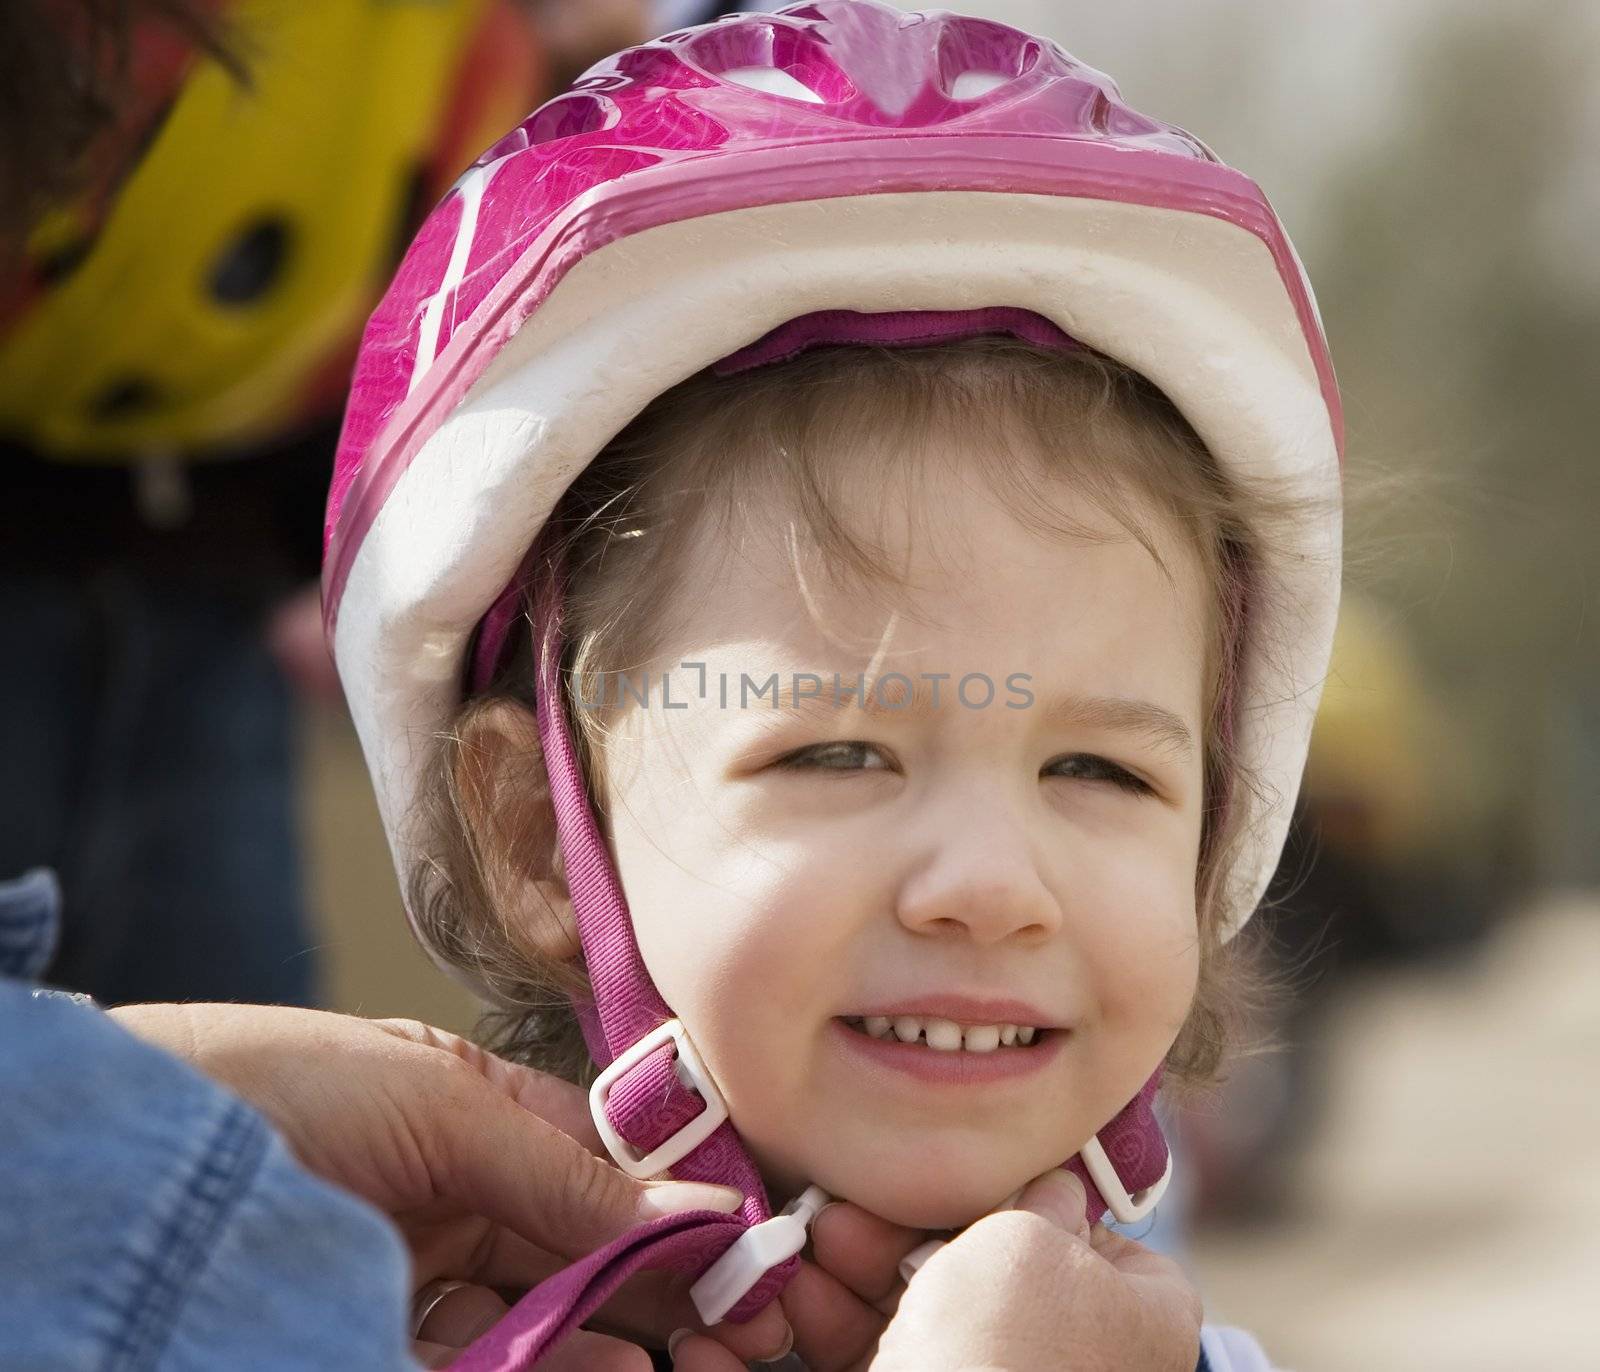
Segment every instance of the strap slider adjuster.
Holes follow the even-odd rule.
[[[701,1276],[690,1289],[690,1295],[703,1322],[709,1326],[721,1321],[767,1272],[803,1250],[811,1222],[831,1198],[820,1187],[810,1186],[782,1209],[777,1216],[747,1228]]]
[[[675,1018],[663,1023],[618,1055],[596,1078],[589,1090],[590,1110],[599,1135],[618,1166],[630,1175],[644,1180],[666,1171],[704,1142],[729,1116],[727,1106],[680,1020]],[[667,1042],[675,1044],[677,1076],[700,1095],[705,1108],[646,1155],[622,1137],[606,1114],[605,1106],[613,1085],[626,1073]]]
[[[1173,1173],[1173,1159],[1169,1149],[1162,1176],[1152,1184],[1130,1195],[1097,1136],[1092,1136],[1079,1152],[1091,1179],[1116,1221],[1123,1224],[1130,1224],[1143,1219],[1153,1211],[1167,1189]]]

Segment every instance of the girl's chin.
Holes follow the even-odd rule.
[[[946,1192],[930,1195],[908,1193],[885,1196],[881,1192],[874,1203],[862,1198],[846,1197],[889,1222],[917,1230],[934,1231],[963,1229],[996,1209],[1019,1187],[1020,1183],[991,1195],[987,1191],[981,1196],[964,1197]]]
[[[1051,1130],[1056,1143],[1036,1141],[1025,1149],[1019,1133],[1026,1123],[1013,1120],[1011,1131],[985,1129],[966,1122],[955,1128],[860,1128],[849,1118],[839,1121],[831,1132],[833,1147],[792,1149],[779,1142],[768,1150],[746,1136],[759,1165],[774,1212],[814,1183],[835,1199],[848,1201],[890,1222],[919,1230],[959,1229],[992,1212],[1035,1176],[1068,1159],[1075,1151],[1067,1128]]]
[[[848,1201],[891,1223],[918,1230],[960,1230],[997,1208],[1028,1180],[1012,1181],[968,1175],[959,1182],[952,1179],[930,1179],[919,1183],[903,1177],[820,1175],[814,1180],[833,1200]],[[776,1184],[768,1178],[768,1193],[774,1213],[803,1190],[805,1184]]]

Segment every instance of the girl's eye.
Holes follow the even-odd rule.
[[[1089,754],[1069,754],[1055,760],[1045,767],[1045,775],[1064,777],[1068,779],[1110,783],[1135,794],[1148,794],[1153,789],[1144,780],[1117,764],[1101,756]]]
[[[884,770],[883,754],[876,746],[860,741],[843,741],[810,746],[791,753],[778,760],[777,765],[790,770],[828,770],[841,771],[864,770]]]

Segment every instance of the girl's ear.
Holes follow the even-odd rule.
[[[461,723],[453,783],[459,812],[465,824],[485,895],[499,914],[509,937],[538,957],[558,962],[576,961],[582,951],[566,877],[534,713],[518,701],[498,697],[484,702]]]

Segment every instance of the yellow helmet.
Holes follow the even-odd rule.
[[[1306,801],[1343,812],[1360,811],[1368,856],[1401,860],[1425,843],[1440,821],[1435,781],[1438,770],[1438,704],[1431,697],[1406,639],[1376,605],[1348,593],[1341,607],[1330,667],[1310,745],[1304,788]]]
[[[181,72],[171,107],[138,161],[102,209],[92,194],[45,217],[27,246],[32,279],[21,309],[0,325],[0,430],[52,455],[105,462],[198,455],[255,445],[337,409],[362,325],[418,218],[479,149],[522,116],[542,82],[543,62],[527,18],[504,0],[241,0],[229,8],[229,30],[250,77],[243,87],[216,61],[198,57]]]

